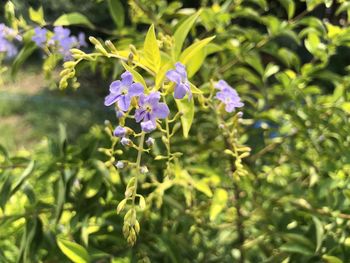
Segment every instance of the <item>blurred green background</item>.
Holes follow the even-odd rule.
[[[132,174],[118,171],[109,162],[111,156],[105,155],[113,140],[106,131],[105,119],[117,126],[114,111],[103,106],[110,82],[118,78],[123,69],[117,61],[102,58],[95,62],[84,62],[79,68],[78,80],[81,85],[78,89],[69,88],[63,91],[57,89],[61,64],[55,65],[50,77],[44,66],[47,59],[38,48],[26,59],[15,76],[10,76],[13,60],[3,62],[9,69],[4,75],[0,95],[0,262],[285,262],[324,262],[333,263],[350,262],[350,134],[350,96],[349,92],[350,38],[350,1],[342,0],[224,0],[210,1],[118,0],[119,10],[111,9],[110,1],[99,0],[77,1],[22,1],[14,2],[16,17],[28,22],[19,29],[26,33],[38,24],[28,14],[29,7],[43,7],[47,28],[52,29],[54,21],[65,13],[79,12],[91,21],[93,28],[78,23],[69,26],[73,33],[82,31],[103,40],[111,39],[119,49],[127,49],[130,43],[140,48],[150,24],[155,24],[158,38],[172,34],[186,18],[201,9],[199,18],[186,39],[185,46],[214,34],[213,53],[206,53],[204,63],[191,80],[204,92],[212,80],[226,79],[238,92],[245,103],[243,119],[239,129],[239,142],[252,148],[251,155],[243,162],[248,174],[234,185],[230,172],[231,160],[224,154],[225,146],[223,133],[216,125],[215,114],[202,106],[196,98],[196,112],[189,139],[184,139],[180,131],[174,136],[173,149],[184,154],[173,166],[173,179],[164,176],[165,162],[152,160],[163,150],[159,133],[155,133],[156,145],[144,162],[148,164],[152,175],[140,178],[140,192],[146,197],[147,207],[140,215],[141,232],[135,247],[129,247],[122,234],[123,215],[116,215],[116,206],[124,198],[125,184]],[[0,6],[0,22],[9,23],[4,11]],[[134,158],[133,154],[125,151],[126,158]],[[93,53],[93,45],[84,51]]]

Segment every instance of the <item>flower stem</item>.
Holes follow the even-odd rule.
[[[143,150],[144,141],[145,137],[145,133],[143,132],[142,132],[138,148],[138,152],[137,156],[136,165],[137,172],[135,176],[135,188],[132,197],[132,204],[134,207],[135,203],[135,198],[137,193],[138,179],[139,171],[140,173],[141,158]]]

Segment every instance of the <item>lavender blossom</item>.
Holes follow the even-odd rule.
[[[38,27],[37,26],[34,30],[34,37],[33,35],[32,39],[36,44],[38,46],[42,48],[46,42],[47,40],[47,29]]]
[[[119,137],[123,137],[125,136],[127,131],[126,130],[125,128],[121,126],[117,126],[114,131],[114,133],[113,131],[114,136]]]
[[[18,35],[16,31],[6,26],[5,24],[1,23],[0,26],[0,53],[5,53],[5,55],[9,58],[15,56],[18,52],[17,48],[16,47],[12,41],[14,40],[21,41],[22,37]]]
[[[217,93],[215,98],[221,101],[225,104],[225,110],[230,113],[234,111],[235,109],[236,108],[244,106],[244,103],[242,103],[240,98],[238,94],[226,81],[222,80],[221,80],[216,84],[215,88],[216,88],[221,91]]]
[[[117,102],[118,104],[119,109],[123,111],[127,111],[129,108],[131,103],[131,99],[136,96],[138,96],[142,94],[144,90],[144,87],[139,83],[133,83],[133,77],[131,73],[127,71],[121,75],[121,80],[113,81],[110,86],[110,93],[105,99],[105,103],[104,101],[105,106],[109,106]]]
[[[159,103],[160,97],[160,92],[152,92],[147,96],[141,95],[138,103],[139,107],[135,112],[135,118],[136,122],[141,122],[141,127],[144,132],[150,132],[156,129],[156,119],[163,119],[168,116],[170,112],[168,106],[164,103]]]
[[[179,62],[178,61],[175,65],[176,70],[170,70],[165,74],[168,79],[176,84],[175,87],[174,95],[175,99],[180,99],[184,98],[187,93],[190,100],[191,96],[192,98],[192,93],[190,88],[190,84],[187,77],[187,74],[185,66]]]

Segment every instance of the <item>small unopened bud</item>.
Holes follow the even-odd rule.
[[[119,161],[114,165],[119,169],[123,169],[125,167],[124,162],[120,161]]]
[[[243,112],[239,111],[237,114],[237,115],[239,118],[243,117]]]
[[[143,174],[147,174],[149,171],[147,167],[146,166],[142,166],[140,169],[140,173]]]
[[[137,50],[135,46],[131,44],[129,45],[130,51],[131,51],[133,55],[137,56]]]
[[[108,126],[112,123],[108,120],[105,120],[104,123],[105,126]]]
[[[105,44],[112,52],[117,52],[117,50],[113,43],[109,40],[107,40],[106,39]]]
[[[122,111],[116,110],[116,116],[118,119],[124,116],[124,113]]]
[[[147,146],[149,146],[150,147],[154,145],[155,140],[151,137],[149,137],[146,141]]]
[[[125,137],[124,136],[121,140],[121,144],[124,146],[131,146],[132,143],[131,140]]]

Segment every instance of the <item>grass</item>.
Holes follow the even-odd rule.
[[[40,141],[46,136],[55,136],[57,132],[58,123],[63,123],[66,127],[68,132],[69,138],[73,140],[79,135],[88,131],[89,127],[96,123],[101,124],[106,119],[112,119],[113,112],[107,109],[103,105],[103,99],[101,94],[97,94],[95,90],[90,87],[83,87],[74,92],[72,91],[63,91],[49,89],[40,68],[33,65],[22,70],[18,75],[14,83],[9,80],[5,80],[4,84],[0,86],[0,143],[11,151],[31,147]]]

